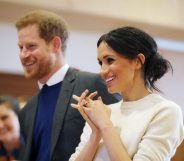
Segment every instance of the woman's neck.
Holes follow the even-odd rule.
[[[127,92],[123,93],[123,100],[126,101],[135,101],[140,99],[150,94],[151,92],[147,87],[146,88],[144,84],[141,80],[140,82],[138,81],[135,83],[134,83],[132,87],[130,88],[132,89],[128,89]]]

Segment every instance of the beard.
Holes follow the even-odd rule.
[[[48,57],[43,57],[41,61],[40,59],[39,63],[38,61],[34,64],[33,68],[29,70],[30,69],[25,69],[24,72],[25,77],[28,79],[35,79],[39,80],[44,78],[42,77],[45,77],[50,74],[52,70],[54,65],[55,65],[56,61],[56,59],[55,54],[52,54]]]

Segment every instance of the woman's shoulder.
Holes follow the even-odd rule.
[[[121,99],[120,101],[109,105],[107,106],[111,109],[119,108],[121,105],[123,101]]]
[[[165,123],[165,121],[172,125],[176,127],[176,126],[181,125],[182,128],[183,124],[183,113],[181,108],[178,104],[171,100],[167,99],[162,96],[158,95],[154,95],[156,101],[157,100],[154,106],[151,107],[150,112],[151,113],[152,113],[155,119],[156,120],[160,120],[160,121],[160,125],[162,121],[161,120],[166,120],[162,122]],[[183,131],[183,128],[182,129]]]
[[[181,112],[181,108],[178,104],[173,101],[163,97],[163,96],[156,94],[154,94],[155,100],[157,103],[155,103],[155,105],[160,107],[161,108],[166,109],[164,108],[168,109]]]

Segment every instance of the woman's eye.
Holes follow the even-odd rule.
[[[98,61],[98,63],[101,67],[102,65],[102,61]]]
[[[108,64],[112,64],[114,60],[115,59],[109,58],[107,58],[107,62]]]

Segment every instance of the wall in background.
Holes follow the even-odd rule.
[[[152,25],[156,25],[184,29],[184,0],[33,0],[29,1],[21,0],[0,0],[3,2],[9,4],[15,4],[27,6],[42,7],[60,11],[63,11],[72,13],[89,14],[93,15],[109,17],[124,20],[128,20],[151,24]]]

